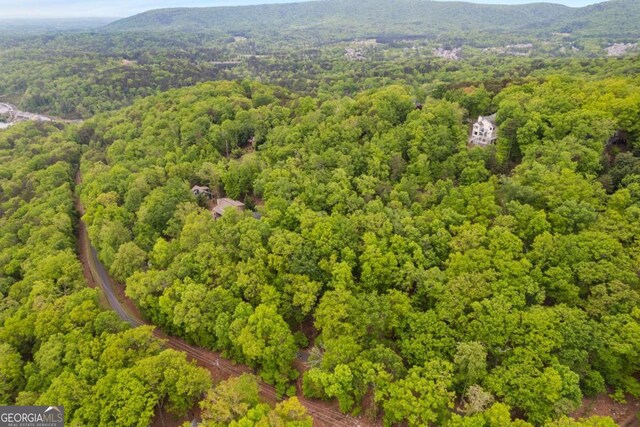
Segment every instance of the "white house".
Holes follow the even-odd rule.
[[[495,121],[495,114],[488,116],[479,116],[478,121],[474,123],[472,133],[468,141],[473,144],[485,146],[494,143],[497,138],[497,127]]]

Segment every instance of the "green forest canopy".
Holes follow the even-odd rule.
[[[371,7],[353,19],[353,1],[334,0],[302,4],[198,10],[196,26],[191,9],[154,11],[119,22],[101,32],[40,33],[39,28],[0,39],[0,95],[24,109],[77,119],[116,109],[153,94],[124,110],[98,116],[79,126],[24,123],[0,134],[0,404],[62,404],[72,425],[147,425],[159,409],[183,416],[202,397],[202,425],[309,426],[310,419],[295,397],[270,407],[257,399],[257,378],[245,376],[211,387],[209,375],[152,337],[149,328],[131,328],[99,305],[98,291],[87,288],[75,252],[74,176],[81,160],[84,182],[80,191],[92,242],[107,267],[149,319],[170,333],[249,365],[282,394],[292,395],[298,372],[292,365],[299,349],[308,348],[308,369],[300,380],[306,397],[337,400],[342,411],[384,417],[386,424],[465,426],[614,426],[608,417],[577,421],[567,418],[585,397],[605,392],[619,399],[640,395],[640,278],[640,87],[638,58],[602,59],[604,46],[637,39],[640,2],[617,0],[579,9],[550,5],[503,7],[422,2],[366,2]],[[496,111],[500,137],[495,145],[484,149],[466,146],[469,120]],[[214,195],[244,201],[247,212],[228,211],[214,222],[205,200],[188,191],[195,184],[210,186]],[[530,57],[510,56],[483,49],[531,42]],[[432,57],[432,47],[463,47],[461,62]],[[468,30],[480,15],[489,23],[483,34]],[[278,35],[264,32],[285,16],[297,26],[278,25]],[[353,40],[371,36],[382,44],[371,47]],[[346,57],[345,48],[361,50],[362,61]],[[160,91],[220,79],[234,79],[165,92]],[[607,143],[618,130],[623,141]],[[310,11],[325,22],[299,15]]]
[[[0,133],[0,295],[3,299],[0,314],[0,405],[63,405],[68,425],[101,426],[148,426],[158,406],[182,417],[211,385],[209,373],[187,361],[185,353],[162,349],[162,343],[151,335],[152,327],[131,328],[112,311],[105,311],[99,307],[98,292],[87,287],[75,249],[74,227],[77,218],[73,205],[73,176],[82,149],[71,133],[51,124],[22,123]]]
[[[258,369],[263,380],[288,393],[298,373],[291,365],[299,348],[314,344],[303,380],[305,396],[337,399],[343,411],[357,411],[368,392],[388,423],[406,420],[411,424],[498,425],[512,411],[535,425],[547,424],[574,410],[584,397],[610,390],[620,399],[627,393],[640,397],[640,315],[637,272],[640,267],[640,163],[638,151],[640,91],[638,78],[585,79],[559,75],[508,87],[492,99],[501,133],[496,146],[483,149],[466,146],[465,111],[455,102],[427,98],[417,110],[413,92],[404,86],[388,86],[347,97],[322,101],[249,81],[208,83],[147,98],[122,111],[88,121],[77,130],[77,140],[88,147],[82,162],[84,181],[81,191],[90,235],[100,257],[147,317],[168,331]],[[262,216],[228,210],[218,221],[189,190],[193,184],[210,186],[215,195],[239,199]],[[606,143],[618,128],[630,134],[628,145],[612,147]],[[469,417],[452,416],[450,410],[459,400]]]

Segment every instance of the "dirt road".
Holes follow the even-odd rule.
[[[133,302],[124,295],[124,287],[118,284],[110,277],[105,268],[98,259],[95,249],[91,246],[86,227],[85,222],[80,219],[78,233],[78,251],[86,279],[91,286],[101,288],[107,305],[117,313],[119,317],[134,326],[148,325]],[[236,364],[229,360],[221,357],[219,353],[189,344],[180,338],[167,335],[158,328],[154,328],[153,335],[165,341],[166,347],[185,352],[190,359],[194,360],[201,366],[209,370],[216,381],[222,380],[248,372],[253,371],[248,366]],[[369,426],[373,424],[369,420],[352,417],[342,414],[334,403],[305,398],[298,389],[298,398],[305,407],[314,420],[314,426],[325,427]],[[261,382],[260,387],[261,398],[273,404],[279,400],[274,387]],[[84,215],[84,208],[76,198],[76,209],[80,215]],[[80,182],[79,174],[75,181]]]

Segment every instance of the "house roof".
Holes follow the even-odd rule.
[[[222,215],[225,209],[228,207],[240,208],[246,206],[242,202],[227,198],[217,199],[217,205],[211,210],[215,213]]]
[[[206,191],[208,192],[209,191],[209,187],[203,186],[194,185],[191,190],[193,193],[193,191],[197,191],[201,192]]]
[[[485,126],[496,126],[496,115],[495,113],[489,116],[479,116],[478,121],[478,123],[482,123],[484,127]]]

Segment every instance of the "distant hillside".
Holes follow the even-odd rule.
[[[592,35],[640,35],[640,0],[616,0],[581,8],[574,8],[548,3],[535,3],[524,5],[487,5],[458,2],[438,2],[426,0],[328,0],[296,3],[230,7],[161,9],[150,11],[117,21],[105,27],[107,31],[175,31],[195,33],[219,33],[240,36],[285,36],[289,38],[314,40],[321,36],[335,40],[345,38],[383,36],[426,36],[450,33],[486,32],[528,34],[548,33],[558,31]]]
[[[105,27],[111,31],[150,31],[219,32],[241,36],[270,35],[285,35],[298,38],[313,37],[330,34],[332,39],[387,35],[433,35],[449,32],[487,31],[518,32],[544,29],[572,13],[572,9],[561,5],[542,3],[510,6],[502,5],[486,5],[457,2],[437,2],[425,0],[328,0],[297,3],[231,7],[162,9],[150,11],[117,21]]]
[[[83,18],[49,19],[28,19],[0,19],[0,34],[21,35],[30,35],[55,32],[72,31],[81,31],[94,30],[120,18]]]
[[[640,0],[611,0],[604,3],[600,3],[574,10],[564,21],[559,28],[560,31],[597,36],[627,36],[640,37]]]

